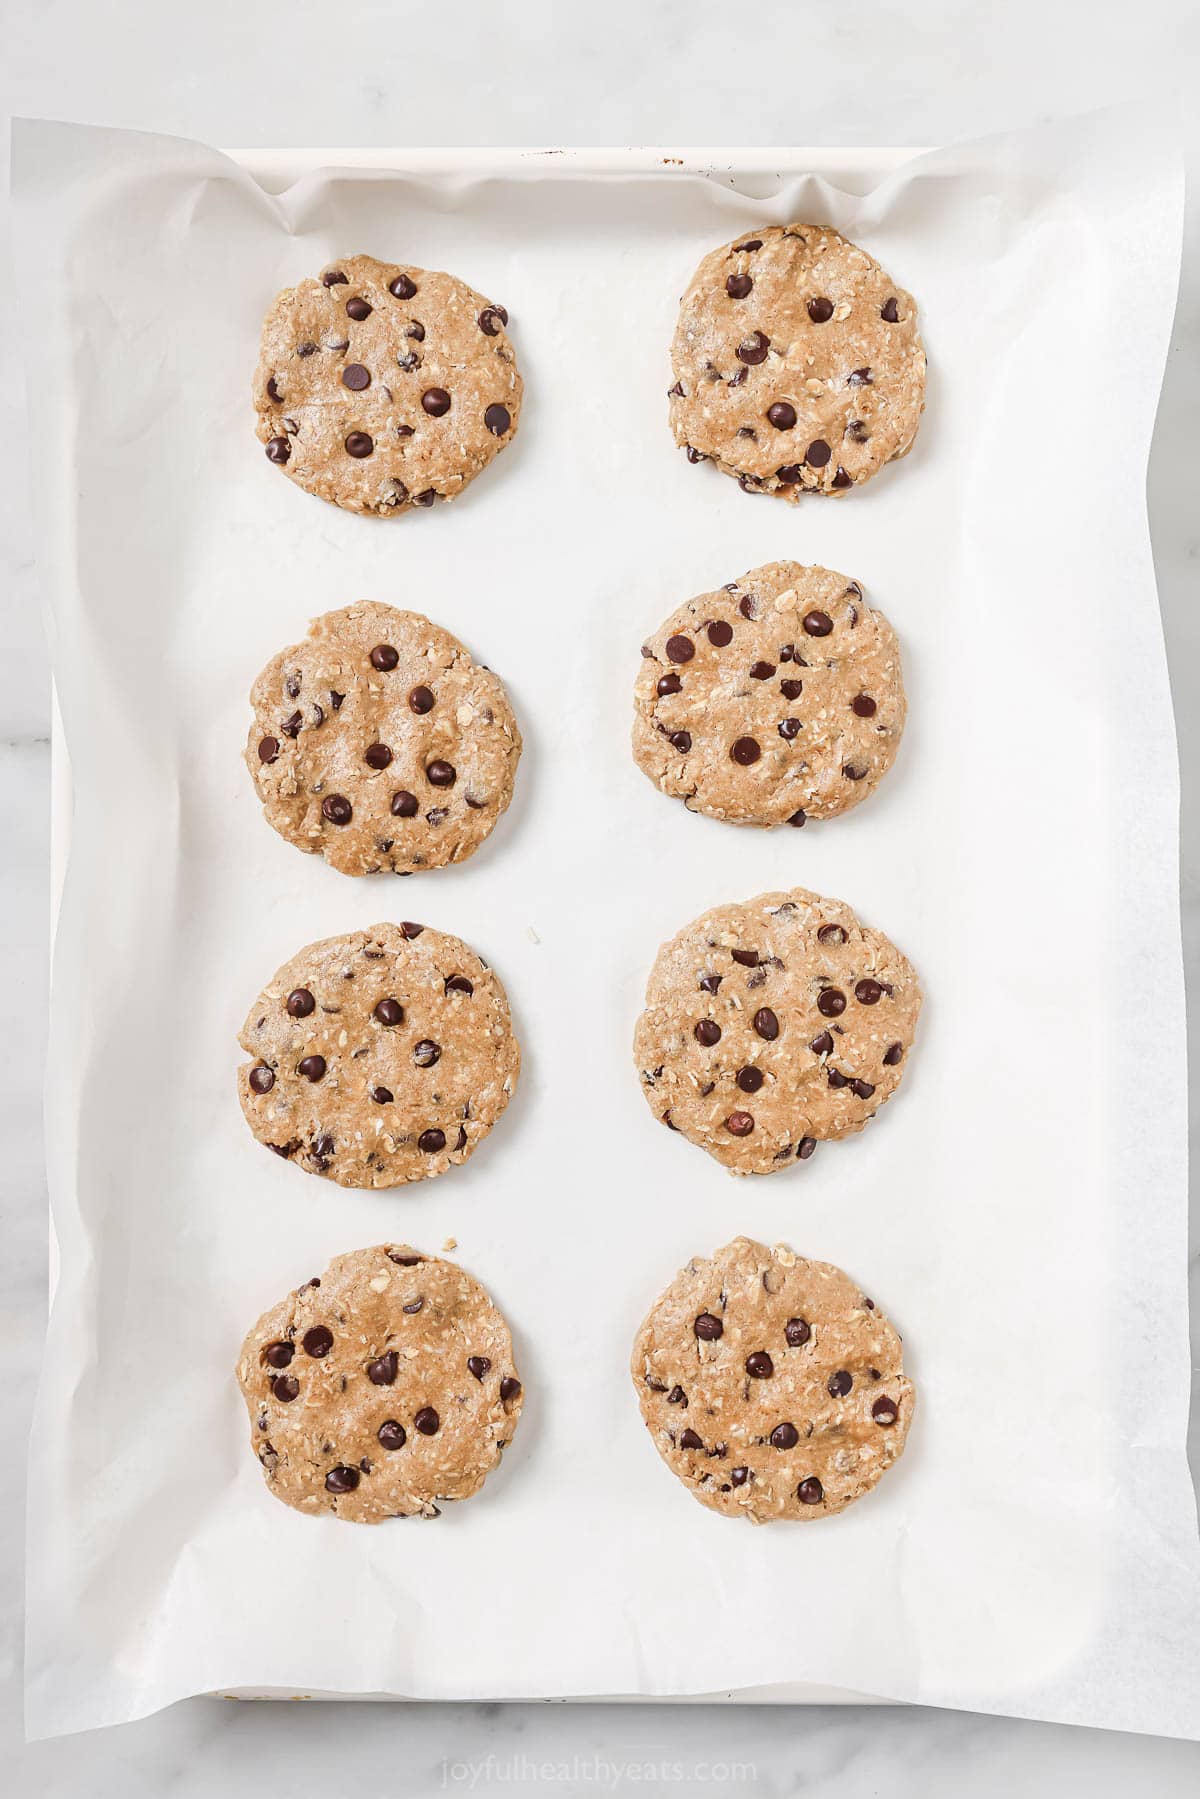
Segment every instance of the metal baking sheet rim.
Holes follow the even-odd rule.
[[[921,153],[920,149],[679,149],[627,147],[623,148],[519,149],[234,149],[226,152],[265,186],[282,185],[316,168],[385,169],[416,173],[480,173],[495,177],[572,175],[653,174],[668,179],[676,173],[698,173],[712,179],[733,181],[747,175],[843,174],[858,177],[882,174]],[[898,1704],[838,1687],[786,1684],[692,1695],[606,1695],[543,1701],[539,1703],[735,1704]],[[51,682],[50,915],[52,950],[69,854],[73,798],[69,753],[55,685]],[[212,1697],[237,1700],[413,1702],[402,1695],[240,1688],[213,1692]],[[49,1224],[49,1285],[51,1300],[58,1280],[58,1246],[51,1217]],[[495,1695],[488,1703],[504,1703],[504,1695]]]

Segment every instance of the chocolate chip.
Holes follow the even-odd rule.
[[[738,1110],[731,1113],[725,1120],[725,1128],[735,1137],[745,1137],[752,1133],[755,1127],[753,1116],[746,1112]]]
[[[681,692],[682,684],[680,677],[674,671],[669,671],[658,680],[656,687],[658,697],[664,697]]]
[[[831,300],[823,296],[817,296],[808,300],[807,309],[810,319],[816,324],[823,324],[833,317],[834,305]]]
[[[844,765],[841,771],[844,777],[850,780],[855,781],[861,780],[865,778],[868,770],[848,763]]]
[[[280,1340],[273,1343],[264,1350],[264,1360],[272,1367],[278,1369],[286,1369],[292,1362],[295,1352],[294,1343]]]
[[[793,1448],[799,1440],[799,1434],[795,1426],[790,1422],[785,1421],[777,1425],[770,1434],[769,1443],[777,1449],[784,1450]]]
[[[377,1437],[379,1442],[387,1451],[396,1451],[403,1447],[407,1438],[407,1434],[402,1424],[394,1420],[387,1420],[378,1428]]]
[[[797,421],[797,415],[795,407],[791,403],[784,401],[774,402],[769,408],[766,415],[769,421],[778,430],[788,430],[793,428]]]
[[[853,442],[862,443],[868,441],[870,433],[864,421],[857,419],[852,419],[847,424],[844,435]]]
[[[723,1333],[723,1323],[721,1319],[708,1312],[703,1312],[695,1318],[693,1327],[695,1336],[702,1341],[715,1341],[720,1339]]]
[[[352,458],[361,459],[365,458],[373,454],[374,442],[366,432],[352,432],[345,440],[344,448]]]
[[[325,1488],[334,1494],[346,1494],[355,1490],[359,1485],[361,1477],[358,1467],[339,1465],[329,1470],[325,1478]]]
[[[809,1159],[815,1151],[817,1144],[815,1138],[806,1135],[800,1142],[797,1148],[797,1159],[805,1160]]]
[[[252,1090],[260,1095],[265,1094],[271,1090],[275,1083],[275,1075],[272,1069],[263,1063],[259,1063],[251,1069],[248,1078],[249,1085]]]
[[[286,1009],[289,1015],[295,1018],[303,1018],[308,1016],[314,1011],[316,1002],[314,997],[310,990],[301,987],[294,990],[287,996]]]
[[[467,1360],[467,1368],[476,1380],[481,1382],[491,1367],[490,1359],[484,1356],[472,1355]]]
[[[297,1072],[303,1077],[313,1083],[319,1082],[325,1075],[327,1067],[326,1060],[318,1054],[314,1054],[305,1057],[298,1063]]]
[[[746,273],[735,273],[728,276],[725,283],[727,293],[734,299],[742,299],[748,296],[754,285],[752,277]]]
[[[488,406],[484,413],[484,422],[489,433],[498,437],[503,436],[511,428],[511,417],[509,411],[504,405],[497,403]]]
[[[437,490],[430,488],[414,496],[414,504],[423,507],[431,507],[434,503],[437,497]]]
[[[303,723],[302,714],[297,710],[283,721],[280,728],[287,737],[294,740],[298,735]]]
[[[758,952],[752,949],[748,950],[735,948],[731,951],[732,959],[741,966],[752,967],[758,966],[759,962]]]
[[[822,1483],[817,1477],[809,1477],[799,1483],[797,1490],[797,1496],[801,1503],[809,1505],[815,1505],[822,1502],[824,1495]]]
[[[762,248],[762,240],[758,239],[751,239],[734,246],[734,252],[744,252],[748,253],[756,251]]]
[[[872,1417],[879,1424],[886,1427],[894,1425],[898,1417],[898,1405],[894,1400],[885,1395],[881,1395],[874,1402],[872,1408]]]
[[[735,741],[729,752],[732,760],[740,766],[750,766],[757,762],[761,755],[761,749],[757,741],[751,737],[743,737]]]
[[[389,1351],[369,1363],[367,1370],[368,1377],[372,1384],[380,1386],[393,1384],[397,1378],[399,1359],[396,1351]]]
[[[851,702],[853,712],[858,716],[864,718],[872,717],[876,713],[877,705],[874,699],[867,695],[859,693]]]
[[[444,990],[446,994],[459,993],[469,996],[473,995],[474,990],[472,982],[466,977],[459,975],[454,975],[446,979],[444,983]]]
[[[456,780],[456,771],[453,765],[443,759],[435,759],[426,766],[425,773],[427,780],[436,787],[445,788],[453,786]]]
[[[411,921],[402,921],[400,928],[403,935],[407,940],[411,940],[422,934],[425,928],[423,924]]]
[[[487,307],[479,314],[477,322],[479,327],[487,336],[496,336],[502,326],[506,326],[508,322],[508,315],[506,309],[502,307]]]
[[[756,331],[737,347],[736,355],[743,364],[752,365],[761,364],[765,359],[769,350],[770,340],[764,333]]]
[[[903,1058],[903,1045],[899,1042],[895,1042],[889,1046],[883,1057],[884,1066],[897,1066]]]
[[[851,1084],[856,1096],[865,1101],[874,1096],[875,1088],[872,1084],[860,1079],[855,1079]]]
[[[739,1487],[745,1484],[749,1476],[749,1470],[745,1465],[731,1469],[730,1478],[733,1487]]]
[[[848,378],[848,384],[852,386],[872,385],[872,374],[870,368],[860,368],[851,372]]]
[[[754,1029],[759,1036],[767,1041],[773,1041],[777,1039],[780,1030],[778,1018],[774,1011],[769,1008],[762,1008],[756,1012],[753,1021]]]
[[[711,993],[716,993],[723,978],[720,974],[707,973],[699,978],[699,987],[704,991]]]
[[[416,285],[407,274],[401,272],[389,285],[389,291],[395,298],[407,300],[415,296],[418,290]]]
[[[353,810],[350,802],[345,796],[338,794],[327,795],[322,804],[322,815],[330,822],[343,827],[350,822]]]
[[[389,747],[381,743],[374,743],[368,747],[364,754],[364,760],[368,766],[375,770],[380,771],[388,767],[393,759],[393,753]]]
[[[415,795],[406,790],[398,790],[392,797],[390,808],[392,815],[400,817],[412,817],[418,812],[419,803]]]
[[[685,635],[673,635],[666,641],[665,652],[669,660],[677,664],[682,664],[691,660],[694,655],[694,646],[691,639]]]
[[[689,463],[694,466],[707,461],[708,457],[690,445],[686,447],[686,456]]]
[[[855,988],[855,996],[859,1003],[866,1005],[875,1005],[883,995],[884,989],[881,984],[872,978],[866,977],[857,982]]]
[[[327,1355],[333,1347],[333,1336],[330,1330],[321,1324],[312,1327],[303,1334],[302,1343],[305,1352],[311,1357],[319,1359]]]
[[[327,288],[339,284],[348,284],[348,279],[344,272],[335,269],[326,271],[321,278],[323,283]]]
[[[355,321],[361,322],[371,315],[373,309],[368,301],[360,296],[353,296],[345,304],[345,309],[348,316]]]
[[[805,461],[810,467],[819,468],[826,466],[830,460],[832,452],[828,443],[822,439],[816,439],[808,445],[805,456]]]
[[[287,436],[277,436],[270,439],[265,446],[265,454],[273,463],[281,465],[286,464],[291,454],[291,445]]]
[[[776,471],[776,478],[782,486],[790,486],[799,483],[801,476],[800,466],[796,464],[780,466]]]
[[[392,646],[388,644],[378,644],[371,649],[370,660],[373,667],[382,672],[390,671],[397,666],[399,659],[399,652]]]
[[[832,1053],[834,1046],[834,1041],[832,1035],[826,1031],[821,1033],[811,1041],[809,1048],[818,1055],[826,1055]]]
[[[679,1436],[679,1446],[686,1449],[701,1449],[703,1446],[702,1439],[692,1428],[686,1428]]]
[[[847,934],[844,928],[838,924],[832,923],[825,923],[818,929],[818,940],[822,943],[829,944],[833,943],[840,944],[847,941]]]
[[[898,310],[896,297],[892,296],[887,299],[880,310],[880,316],[885,322],[892,323],[899,322]]]
[[[688,1402],[686,1394],[681,1386],[675,1385],[667,1395],[667,1403],[681,1405],[687,1410]]]
[[[799,734],[803,727],[801,720],[793,717],[787,717],[780,722],[777,728],[780,736],[786,741],[793,741]]]
[[[733,633],[733,627],[726,621],[718,620],[710,623],[707,627],[707,635],[710,643],[716,648],[724,648],[732,641]]]
[[[296,353],[300,358],[306,358],[317,353],[318,348],[317,344],[310,342],[305,342],[298,345]]]
[[[761,1070],[752,1065],[746,1065],[739,1070],[736,1076],[736,1083],[740,1090],[748,1094],[754,1093],[760,1090],[763,1084],[764,1077]],[[737,1116],[745,1116],[743,1113]]]
[[[785,679],[780,684],[781,693],[788,701],[794,701],[799,698],[803,690],[803,682],[798,679]]]
[[[391,1104],[394,1100],[394,1093],[385,1086],[377,1085],[371,1091],[371,1097],[374,1102],[381,1105]]]
[[[851,1084],[847,1077],[835,1067],[831,1066],[827,1070],[827,1082],[830,1089],[840,1090]]]
[[[756,619],[758,612],[758,606],[757,601],[753,595],[747,594],[741,597],[738,603],[738,609],[741,615],[748,620]]]
[[[442,1052],[440,1046],[434,1041],[426,1039],[418,1042],[415,1046],[413,1052],[413,1059],[418,1067],[425,1068],[435,1065],[440,1058]]]
[[[722,1033],[720,1025],[709,1019],[702,1019],[694,1026],[694,1035],[697,1041],[708,1048],[720,1041]]]
[[[832,489],[845,489],[852,485],[852,479],[843,466],[839,464],[831,483]]]
[[[440,1153],[445,1147],[446,1140],[444,1132],[437,1128],[432,1128],[421,1133],[418,1140],[418,1147],[423,1153],[430,1154]]]
[[[745,1364],[746,1372],[753,1378],[762,1379],[771,1377],[774,1372],[773,1362],[769,1354],[764,1351],[758,1351],[751,1354],[746,1360]]]
[[[521,1391],[521,1383],[515,1376],[507,1376],[502,1379],[500,1385],[500,1397],[502,1402],[506,1403],[515,1398]]]
[[[282,1403],[290,1403],[298,1396],[300,1388],[298,1379],[292,1375],[282,1374],[275,1377],[270,1383],[273,1396]]]
[[[847,1003],[844,994],[835,987],[827,987],[820,992],[817,1002],[818,1009],[823,1016],[833,1018],[840,1016],[844,1011]]]
[[[807,817],[806,813],[803,809],[799,809],[790,816],[787,822],[791,826],[799,828],[804,826],[807,821]]]
[[[776,665],[766,660],[756,660],[750,667],[748,672],[751,678],[758,680],[770,679],[776,671]]]
[[[832,1397],[843,1397],[849,1394],[853,1386],[853,1378],[849,1371],[843,1369],[832,1373],[827,1382],[827,1390]]]
[[[258,747],[258,755],[261,762],[267,764],[273,763],[277,757],[280,745],[277,739],[272,736],[266,736],[260,740]]]
[[[438,387],[431,387],[422,393],[422,405],[427,414],[433,417],[441,417],[451,409],[451,396],[445,389]]]
[[[284,396],[279,390],[276,379],[273,375],[268,380],[266,386],[268,396],[275,404],[282,404],[284,401]]]
[[[362,391],[369,387],[371,379],[369,371],[362,364],[352,363],[344,367],[341,377],[342,384],[348,389],[355,391]]]
[[[792,1347],[802,1346],[809,1341],[811,1334],[811,1328],[807,1320],[800,1318],[792,1318],[787,1321],[785,1328],[785,1335],[788,1345]]]
[[[805,631],[809,636],[820,637],[828,636],[833,630],[833,622],[828,614],[820,610],[814,609],[805,614],[802,623]]]

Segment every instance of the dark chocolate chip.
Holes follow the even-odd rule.
[[[796,1317],[788,1320],[785,1329],[785,1335],[788,1345],[792,1347],[802,1346],[809,1341],[811,1334],[811,1328],[807,1320]]]
[[[831,1089],[840,1090],[852,1084],[849,1080],[837,1067],[829,1066],[827,1070],[827,1082]]]
[[[772,1359],[766,1351],[758,1351],[751,1354],[746,1360],[745,1367],[748,1374],[753,1378],[762,1379],[771,1377],[775,1371]]]
[[[899,322],[899,317],[896,296],[890,296],[880,310],[880,316],[885,322],[892,323]]]
[[[878,707],[876,701],[868,695],[859,693],[851,702],[853,712],[858,716],[864,718],[873,717]]]
[[[793,701],[800,697],[803,690],[803,682],[798,679],[786,679],[780,683],[780,691],[787,700]]]
[[[289,1015],[295,1018],[303,1018],[308,1016],[314,1011],[316,1002],[314,997],[310,990],[302,987],[291,991],[286,999],[286,1009]]]
[[[807,311],[812,322],[819,324],[827,322],[832,318],[834,310],[834,303],[825,296],[816,296],[807,301]]]
[[[297,1072],[312,1083],[318,1083],[325,1075],[327,1066],[325,1058],[316,1053],[303,1058],[297,1065]]]
[[[383,1085],[377,1085],[371,1091],[371,1097],[374,1103],[384,1105],[393,1103],[394,1095],[392,1091]]]
[[[399,652],[392,646],[388,644],[378,644],[371,649],[370,660],[373,667],[382,672],[390,671],[397,666],[399,659]]]
[[[699,986],[704,992],[715,993],[718,989],[723,978],[720,974],[708,973],[699,978]]]
[[[895,1042],[889,1046],[883,1057],[884,1066],[897,1066],[903,1058],[903,1045],[899,1042]]]
[[[757,762],[761,755],[761,749],[757,741],[751,737],[743,737],[735,741],[729,752],[732,760],[740,766],[748,767]]]
[[[467,1368],[476,1380],[481,1382],[486,1374],[490,1371],[491,1365],[490,1359],[483,1356],[473,1355],[467,1358]]]
[[[794,827],[803,827],[807,820],[806,812],[802,809],[799,809],[790,816],[787,822]]]
[[[745,1465],[731,1469],[730,1478],[733,1487],[739,1487],[745,1484],[749,1476],[749,1470]]]
[[[776,671],[776,665],[766,660],[756,660],[750,667],[748,672],[751,678],[758,680],[770,679]]]
[[[322,277],[322,282],[327,288],[335,285],[348,283],[348,278],[341,270],[326,270]]]
[[[368,766],[375,770],[380,771],[387,768],[393,760],[393,753],[389,747],[381,743],[374,743],[368,747],[364,753],[364,760]]]
[[[418,1140],[418,1147],[423,1153],[430,1154],[440,1153],[445,1147],[446,1140],[444,1132],[438,1128],[432,1128],[421,1133]]]
[[[665,652],[669,660],[677,664],[682,664],[691,660],[694,655],[694,645],[691,639],[685,635],[677,634],[667,639],[665,646]]]
[[[286,736],[294,740],[298,735],[303,723],[302,714],[297,710],[282,722],[281,729]]]
[[[797,1159],[808,1160],[816,1150],[816,1139],[810,1136],[803,1137],[797,1147]]]
[[[290,1403],[298,1396],[300,1388],[298,1379],[290,1374],[279,1374],[270,1383],[273,1396],[282,1403]]]
[[[287,436],[277,436],[270,439],[265,446],[265,452],[268,459],[277,464],[281,465],[287,463],[291,454],[291,445]]]
[[[802,622],[806,634],[815,637],[822,637],[827,636],[833,631],[833,622],[828,614],[818,609],[814,609],[805,614]]]
[[[874,1402],[872,1406],[872,1417],[880,1426],[888,1427],[896,1423],[898,1416],[898,1405],[894,1400],[885,1395],[881,1395]]]
[[[809,1047],[816,1055],[826,1055],[832,1053],[834,1046],[834,1041],[832,1036],[828,1031],[824,1031],[812,1040]]]
[[[738,1110],[731,1113],[725,1120],[725,1127],[733,1136],[741,1138],[750,1135],[755,1128],[753,1116],[746,1112]]]
[[[353,809],[350,802],[345,796],[338,794],[327,795],[322,804],[322,815],[330,822],[343,827],[351,821]]]
[[[801,1503],[809,1505],[815,1505],[821,1503],[824,1497],[824,1490],[821,1482],[816,1476],[807,1478],[799,1483],[797,1490],[797,1496]]]
[[[787,741],[793,741],[799,734],[803,727],[801,719],[788,717],[779,722],[778,729],[779,735]]]
[[[871,978],[867,977],[857,981],[855,988],[855,996],[859,1003],[866,1005],[875,1005],[883,995],[884,990],[880,983]]]
[[[359,1468],[343,1465],[338,1465],[329,1470],[325,1478],[325,1488],[334,1494],[346,1494],[355,1490],[359,1485],[361,1477]]]
[[[272,736],[266,736],[260,740],[258,747],[258,755],[261,762],[267,764],[273,763],[277,758],[280,745],[277,739]]]
[[[756,1012],[753,1021],[753,1025],[757,1034],[766,1041],[773,1041],[778,1038],[780,1028],[778,1018],[775,1012],[769,1008],[762,1008]]]
[[[876,1089],[873,1085],[861,1079],[855,1079],[851,1084],[856,1096],[864,1101],[872,1098]]]
[[[511,424],[511,417],[509,411],[504,405],[497,403],[488,406],[484,413],[484,423],[490,434],[500,437],[509,431]]]
[[[780,401],[774,403],[768,408],[767,415],[768,420],[777,430],[791,430],[797,422],[797,415],[795,407],[789,402]]]
[[[444,986],[445,994],[460,993],[471,997],[474,991],[473,984],[467,977],[460,975],[454,975],[445,979]]]
[[[369,1363],[367,1370],[370,1383],[381,1386],[393,1384],[397,1378],[399,1359],[396,1351],[389,1351]]]
[[[477,321],[479,327],[486,335],[493,336],[498,335],[500,328],[508,324],[508,314],[504,307],[486,307],[480,314]]]
[[[732,299],[743,299],[749,295],[754,285],[752,277],[746,273],[735,273],[728,276],[725,284],[727,292]]]
[[[426,1406],[419,1409],[414,1416],[413,1423],[418,1432],[428,1437],[438,1433],[441,1421],[437,1412],[432,1406]]]
[[[839,989],[832,987],[827,987],[820,992],[817,1002],[818,1009],[823,1016],[833,1018],[840,1016],[844,1011],[847,1003],[844,995]]]
[[[702,1439],[692,1428],[685,1428],[681,1433],[678,1440],[681,1448],[693,1450],[703,1448]]]
[[[758,250],[762,248],[762,240],[758,239],[750,239],[738,244],[733,247],[735,252],[743,252],[750,253]]]
[[[357,459],[363,459],[373,454],[374,444],[372,438],[365,432],[352,432],[346,437],[344,447],[350,456]]]
[[[264,1350],[264,1358],[268,1365],[276,1369],[286,1369],[292,1362],[295,1352],[295,1347],[292,1342],[280,1340],[273,1343]]]
[[[793,1448],[799,1440],[799,1434],[795,1426],[791,1422],[785,1421],[777,1425],[770,1434],[769,1443],[777,1449],[784,1450]]]
[[[722,1033],[721,1026],[711,1019],[701,1019],[694,1027],[694,1037],[702,1046],[711,1047],[720,1041]]]
[[[693,1327],[695,1336],[701,1341],[714,1341],[719,1340],[723,1333],[723,1323],[720,1318],[709,1312],[703,1312],[695,1318]]]
[[[265,1064],[260,1063],[251,1068],[248,1079],[251,1090],[261,1095],[270,1091],[275,1083],[275,1075],[272,1069]]]
[[[759,958],[757,950],[735,949],[731,951],[732,959],[740,965],[748,967],[755,967],[759,965]]]
[[[360,296],[352,296],[345,304],[345,309],[349,317],[357,322],[361,322],[371,315],[373,309],[368,301]]]
[[[780,466],[776,471],[776,479],[783,486],[795,485],[800,482],[801,476],[800,466],[796,464]]]
[[[851,477],[843,466],[839,464],[831,483],[832,488],[840,490],[846,489],[853,484]]]
[[[322,1358],[328,1354],[333,1346],[333,1336],[330,1330],[321,1324],[310,1328],[303,1334],[302,1343],[305,1353],[314,1358]]]
[[[819,468],[826,466],[831,458],[831,448],[825,440],[817,438],[808,445],[805,455],[805,461],[810,467]]]
[[[678,693],[682,690],[682,683],[680,677],[671,670],[658,679],[656,686],[656,692],[659,698]]]
[[[431,387],[422,393],[422,406],[426,413],[432,417],[441,417],[449,411],[451,406],[451,396],[445,389],[438,387]]]
[[[868,771],[866,768],[861,768],[849,763],[844,765],[841,771],[844,777],[852,781],[856,781],[864,779]]]
[[[839,944],[847,942],[847,933],[843,927],[835,923],[825,923],[818,929],[818,939],[821,943],[830,944],[834,943]]]
[[[389,285],[389,291],[395,298],[407,300],[415,296],[418,290],[416,285],[406,273],[400,273]]]
[[[736,1076],[736,1083],[740,1090],[748,1094],[754,1093],[760,1090],[763,1084],[764,1077],[761,1070],[752,1065],[746,1065],[739,1070]]]
[[[413,817],[419,809],[419,803],[415,795],[406,790],[398,790],[392,797],[390,808],[392,815],[399,817]]]
[[[751,366],[761,364],[765,359],[768,353],[770,342],[769,337],[757,330],[738,346],[736,352],[737,358],[744,364]]]
[[[440,1058],[442,1053],[440,1046],[432,1040],[425,1039],[420,1041],[414,1046],[413,1059],[418,1067],[425,1068],[435,1065]]]
[[[403,1447],[407,1438],[407,1434],[402,1424],[394,1420],[387,1420],[378,1428],[377,1437],[382,1447],[389,1451],[396,1451]]]
[[[707,627],[707,635],[710,643],[716,648],[724,648],[732,641],[733,629],[728,621],[718,620],[710,623]]]
[[[827,1382],[827,1390],[831,1396],[836,1398],[846,1396],[851,1391],[853,1384],[853,1376],[846,1370],[839,1370],[831,1374]]]
[[[515,1398],[521,1391],[521,1383],[515,1376],[507,1376],[501,1380],[499,1392],[502,1402],[506,1403]]]
[[[371,377],[369,371],[361,364],[354,363],[344,366],[341,377],[342,383],[346,388],[356,392],[365,390],[370,384]]]
[[[453,786],[456,780],[456,771],[453,765],[442,759],[435,759],[426,766],[425,773],[427,780],[436,787],[445,788]]]
[[[873,385],[871,368],[860,368],[851,372],[848,378],[848,384],[852,386]]]

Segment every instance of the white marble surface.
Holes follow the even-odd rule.
[[[506,8],[465,0],[453,16],[409,0],[363,0],[340,10],[309,0],[204,0],[204,4],[11,0],[5,9],[0,98],[4,111],[168,131],[234,144],[930,143],[1144,96],[1178,113],[1192,181],[1200,171],[1200,14],[1190,0],[977,0],[843,0],[826,6],[774,0],[739,9],[722,0],[518,1]],[[7,605],[0,707],[0,950],[6,1029],[0,1042],[0,1293],[7,1357],[0,1466],[0,1753],[12,1790],[32,1798],[119,1794],[125,1799],[252,1794],[266,1783],[419,1793],[509,1787],[576,1793],[640,1787],[773,1794],[905,1795],[1123,1793],[1138,1781],[1166,1799],[1198,1790],[1200,1745],[921,1710],[246,1705],[196,1700],[134,1727],[27,1748],[20,1740],[22,1459],[45,1311],[45,1200],[39,1117],[46,995],[48,694],[27,515],[22,382],[12,303],[13,280],[37,283],[37,269],[13,269],[4,225],[0,269],[0,571]],[[1184,763],[1184,905],[1193,993],[1200,955],[1200,619],[1193,421],[1200,402],[1200,213],[1192,201],[1176,335],[1156,439],[1150,502]],[[1065,367],[1061,395],[1031,395],[1031,432],[1050,434],[1054,454],[1070,455],[1070,383],[1090,373]],[[1137,293],[1113,294],[1136,329]]]

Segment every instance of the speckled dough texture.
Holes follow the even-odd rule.
[[[492,672],[475,664],[461,642],[420,614],[365,601],[314,619],[305,642],[290,646],[268,662],[251,689],[253,719],[244,756],[270,824],[288,841],[352,876],[386,870],[402,875],[464,860],[480,846],[510,802],[522,741],[503,685]]]
[[[508,314],[453,276],[355,254],[329,265],[321,276],[280,292],[266,316],[253,392],[257,432],[269,459],[305,490],[352,511],[390,517],[458,495],[512,437],[517,427],[523,386],[507,331]]]
[[[771,492],[793,501],[808,492],[842,494],[861,484],[912,447],[923,408],[926,360],[918,330],[916,304],[867,253],[827,226],[794,224],[752,230],[704,257],[683,297],[672,349],[671,425],[677,442],[694,462],[709,459],[749,491]]]
[[[283,1158],[347,1187],[387,1188],[437,1175],[467,1160],[504,1110],[518,1081],[520,1057],[502,984],[481,958],[460,939],[417,923],[385,924],[311,944],[283,965],[253,1003],[238,1041],[251,1058],[237,1073],[242,1110],[255,1137]]]
[[[717,591],[700,595],[675,611],[645,644],[635,693],[634,756],[641,769],[665,794],[682,799],[688,809],[731,822],[771,827],[833,817],[861,802],[893,764],[907,709],[897,639],[886,617],[866,604],[860,584],[827,569],[779,561],[754,570]]]
[[[903,1375],[901,1338],[870,1298],[839,1268],[739,1237],[707,1259],[692,1259],[649,1311],[635,1342],[630,1368],[645,1423],[663,1460],[701,1503],[719,1512],[761,1523],[782,1519],[812,1520],[839,1512],[869,1491],[902,1452],[916,1402],[912,1383]]]
[[[899,1087],[922,1001],[913,966],[882,933],[862,925],[848,905],[798,888],[708,910],[660,949],[647,983],[646,1006],[636,1025],[634,1051],[647,1104],[661,1122],[703,1148],[736,1174],[771,1173],[811,1157],[819,1140],[838,1138],[860,1130]]]
[[[467,1498],[479,1490],[515,1431],[523,1402],[508,1327],[483,1287],[459,1267],[404,1245],[388,1244],[344,1254],[257,1321],[242,1345],[236,1372],[250,1419],[251,1442],[271,1493],[295,1509],[367,1524],[405,1515],[438,1516],[438,1503]]]

